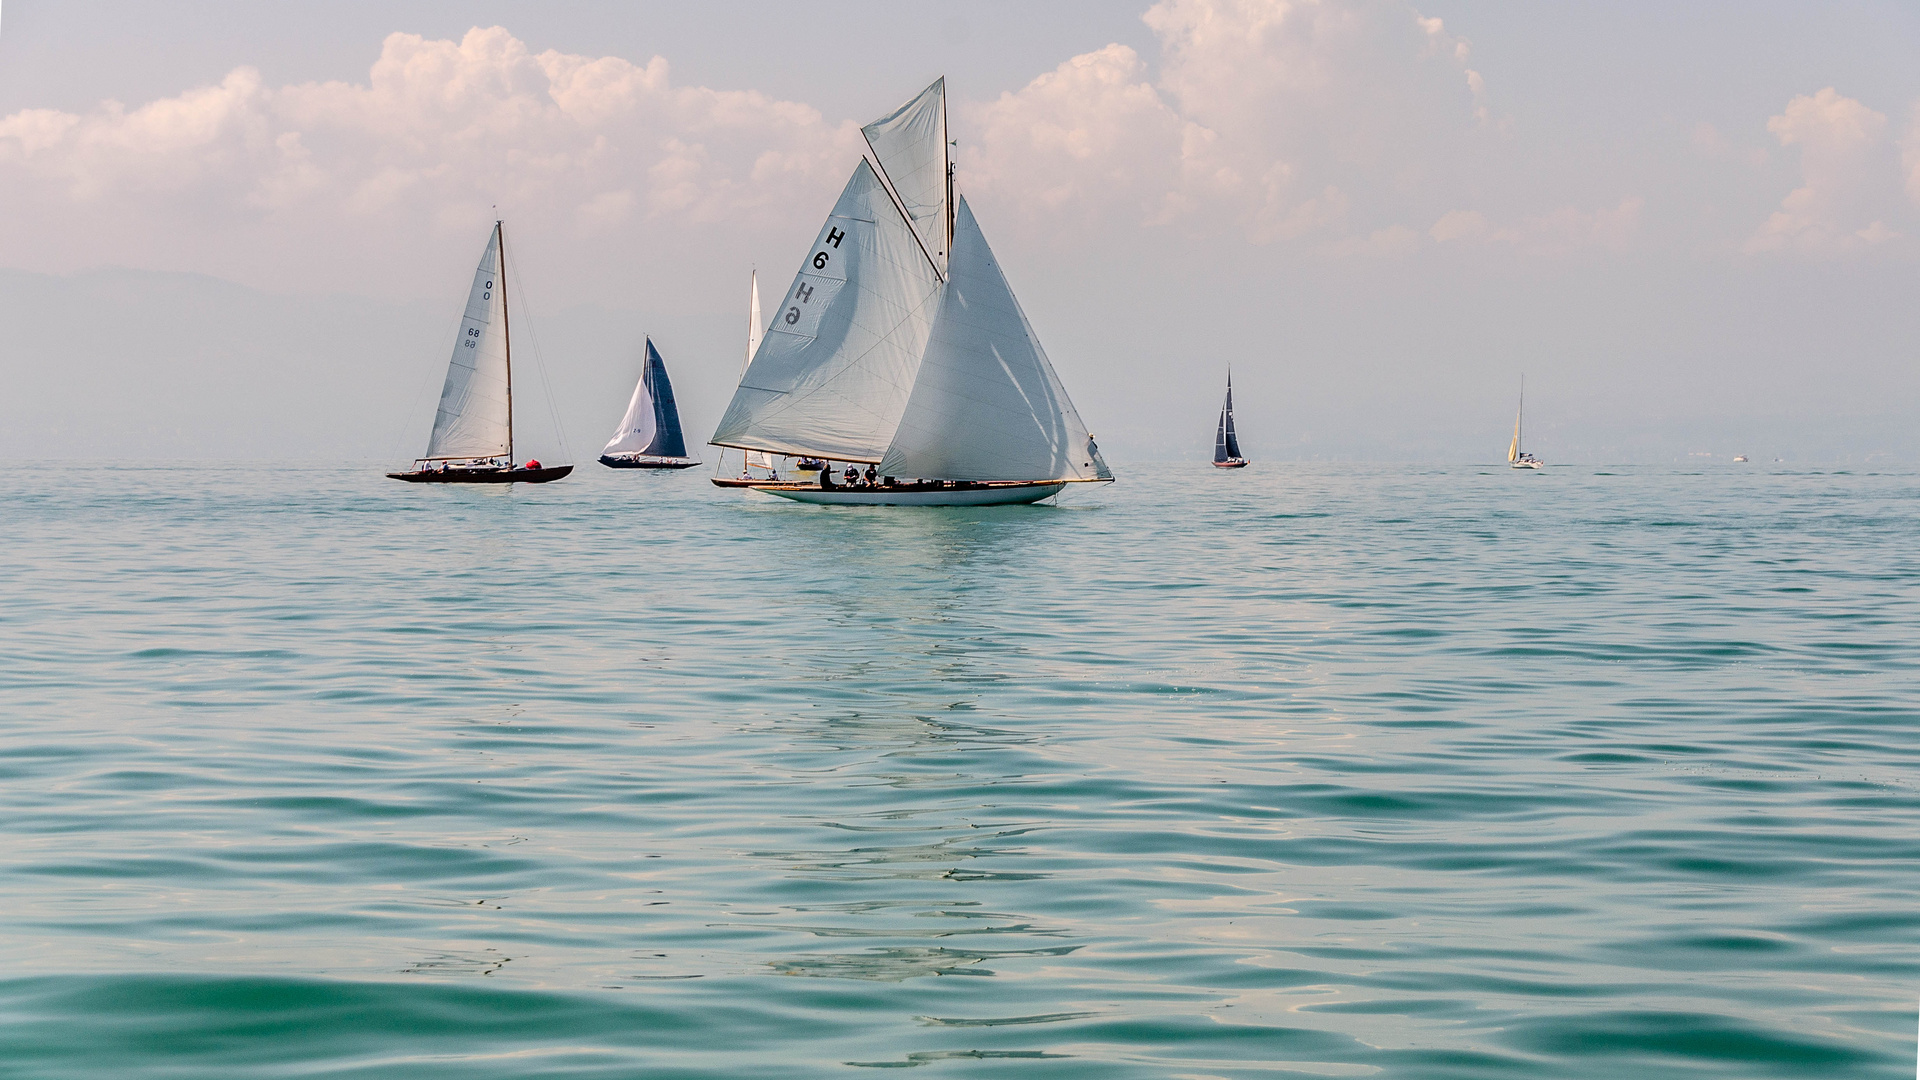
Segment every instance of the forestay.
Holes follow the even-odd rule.
[[[944,274],[948,259],[948,219],[947,128],[943,77],[893,113],[862,128],[885,177],[895,191],[930,257]]]
[[[941,281],[867,161],[859,163],[782,301],[710,442],[744,449],[854,461],[879,461],[895,432],[925,349]]]
[[[504,297],[500,272],[500,229],[497,223],[478,265],[445,382],[425,459],[502,458],[511,454],[511,414]]]
[[[982,480],[1110,479],[1110,473],[1036,337],[964,198],[958,205],[949,277],[916,384],[879,471],[895,477]]]

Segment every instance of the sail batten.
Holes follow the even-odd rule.
[[[510,456],[512,447],[510,391],[501,249],[502,226],[497,221],[478,264],[448,369],[427,450],[420,460],[481,459]]]

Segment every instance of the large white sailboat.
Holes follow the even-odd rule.
[[[1516,420],[1513,439],[1510,447],[1508,460],[1512,469],[1544,469],[1544,462],[1522,449],[1522,420],[1524,409],[1524,376],[1522,374],[1519,406],[1516,413]]]
[[[956,198],[942,78],[893,113],[862,128],[871,154],[862,157],[781,302],[710,442],[714,445],[822,463],[816,479],[714,479],[718,483],[814,503],[900,505],[989,505],[1034,502],[1056,494],[1073,482],[1110,482],[1113,477],[1061,384],[964,198]]]
[[[504,226],[497,220],[477,267],[449,365],[427,450],[408,471],[388,473],[388,477],[416,483],[545,483],[569,475],[572,465],[543,466],[536,460],[514,465],[514,426],[511,340],[507,301]]]

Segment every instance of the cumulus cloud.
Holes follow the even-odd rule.
[[[0,246],[45,270],[107,262],[198,269],[268,283],[288,270],[286,251],[303,247],[332,274],[363,253],[337,237],[378,235],[389,249],[437,246],[501,212],[538,234],[611,241],[677,236],[683,244],[811,227],[862,147],[856,123],[760,93],[675,84],[668,62],[533,51],[503,27],[475,28],[456,41],[390,34],[364,80],[272,85],[254,68],[237,68],[219,83],[134,107],[108,101],[88,112],[30,109],[0,119],[0,179],[16,197],[0,210]],[[1286,244],[1334,254],[1398,255],[1433,244],[1508,243],[1517,251],[1619,245],[1634,234],[1639,203],[1594,211],[1486,204],[1468,181],[1506,132],[1466,39],[1402,0],[1157,0],[1141,17],[1160,42],[1153,60],[1120,43],[1073,57],[994,101],[953,103],[963,186],[1009,213],[1052,228],[1111,230],[1116,223],[1250,244]],[[1820,148],[1842,141],[1819,124],[1798,122],[1781,138]],[[356,271],[408,279],[405,259]]]
[[[1441,216],[1426,233],[1435,243],[1501,245],[1538,252],[1556,252],[1586,248],[1619,250],[1629,246],[1638,231],[1645,200],[1637,196],[1625,198],[1615,205],[1591,211],[1569,205],[1541,215],[1531,215],[1509,224],[1497,225],[1478,210],[1453,210]]]
[[[1904,189],[1909,199],[1915,203],[1920,203],[1920,104],[1916,104],[1912,109],[1910,122],[1902,141],[1902,165],[1904,173]]]
[[[582,234],[639,221],[699,225],[724,220],[751,222],[784,212],[797,195],[810,208],[830,198],[857,152],[858,132],[852,123],[828,124],[815,108],[754,93],[675,85],[662,57],[639,65],[620,58],[533,52],[502,27],[472,29],[458,42],[397,33],[387,37],[365,83],[327,82],[272,87],[253,68],[237,68],[220,83],[130,109],[111,101],[86,114],[31,109],[0,119],[0,176],[16,194],[29,193],[39,210],[74,219],[107,217],[138,233],[162,216],[196,215],[242,233],[277,222],[323,222],[400,230],[470,227],[494,208]],[[0,226],[11,241],[29,240],[27,225],[16,217]],[[79,243],[99,230],[75,230]]]
[[[1469,65],[1471,45],[1435,19],[1395,0],[1159,0],[1142,17],[1161,44],[1157,69],[1120,44],[1073,58],[1019,90],[966,115],[977,135],[964,162],[971,182],[1052,221],[1067,209],[1099,222],[1122,212],[1151,225],[1205,232],[1229,231],[1250,243],[1308,242],[1329,251],[1404,251],[1408,246],[1395,217],[1458,172],[1492,119],[1486,80]],[[1037,184],[1040,195],[1016,200],[1013,189]]]
[[[1780,206],[1746,242],[1748,253],[1790,250],[1831,253],[1884,244],[1899,235],[1885,220],[1892,207],[1891,182],[1894,176],[1886,116],[1828,86],[1812,95],[1795,96],[1781,113],[1768,120],[1767,129],[1785,147],[1799,149],[1803,183],[1784,198]]]

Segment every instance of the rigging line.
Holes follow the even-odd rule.
[[[423,367],[423,374],[417,381],[416,389],[407,405],[404,417],[416,416],[420,399],[431,385],[433,376],[443,371],[441,364]],[[388,461],[397,461],[403,443],[407,437],[406,422],[403,418],[392,423],[393,435],[389,439]],[[458,326],[456,326],[456,350],[458,347]],[[438,407],[436,404],[435,419],[436,424],[438,417]],[[428,438],[431,439],[431,425]],[[418,457],[408,460],[422,460]]]
[[[548,412],[564,462],[570,463],[575,460],[566,438],[564,427],[560,423],[555,397],[553,393],[544,359],[530,315],[530,304],[522,281],[515,264],[508,267],[508,274],[512,281],[514,292],[519,295],[522,308],[523,329],[526,334],[534,359],[534,367],[541,381]]]

